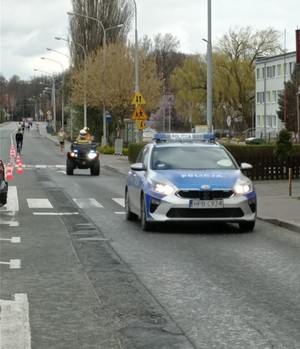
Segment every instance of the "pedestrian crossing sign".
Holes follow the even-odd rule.
[[[134,120],[146,120],[148,117],[146,113],[139,104],[135,109],[134,111],[131,119]]]

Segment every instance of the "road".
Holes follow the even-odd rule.
[[[21,157],[25,173],[19,174],[14,170],[14,178],[10,180],[9,205],[0,209],[1,333],[1,348],[44,348],[97,348],[104,349],[127,348],[157,349],[224,348],[233,349],[248,348],[259,349],[274,348],[291,349],[300,347],[300,235],[259,220],[254,233],[241,234],[237,226],[208,224],[196,225],[170,225],[149,233],[142,232],[138,222],[126,222],[124,212],[124,176],[101,167],[100,177],[89,176],[89,170],[74,170],[74,176],[65,176],[65,154],[61,154],[57,146],[33,129],[25,134]],[[7,164],[10,160],[9,153],[14,125],[0,126],[1,156]]]

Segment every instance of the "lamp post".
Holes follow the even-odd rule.
[[[300,106],[300,101],[299,103],[300,95],[300,85],[298,88],[298,92],[296,93],[297,103],[296,102],[297,110],[297,140],[299,144],[300,141],[300,108],[299,110]]]
[[[107,44],[106,33],[109,30],[117,28],[120,28],[124,26],[124,24],[121,24],[107,28],[105,28],[102,22],[98,19],[94,17],[89,16],[74,12],[67,12],[68,15],[73,16],[78,16],[86,18],[97,21],[100,25],[103,31],[103,58],[102,56],[103,63],[102,61],[103,67],[103,112],[102,110],[103,118],[103,145],[105,146],[107,143],[107,136],[106,127],[107,129],[106,122],[106,109],[105,105],[106,100],[105,95],[105,77],[106,55],[106,48]]]
[[[46,71],[41,70],[37,69],[34,69],[34,71],[38,71],[46,74],[50,76],[52,81],[52,89],[51,94],[52,98],[53,114],[53,121],[54,125],[53,126],[54,132],[56,132],[56,102],[55,93],[56,95],[55,88],[55,82],[54,78],[52,74]]]
[[[32,96],[32,98],[37,99],[39,101],[38,108],[38,120],[39,118],[39,117],[41,109],[41,98],[36,96]]]
[[[136,1],[134,0],[132,0],[134,4],[135,10],[135,93],[139,92],[139,63],[138,44],[138,39],[137,20],[137,8]]]
[[[64,70],[63,65],[59,61],[51,59],[45,57],[41,57],[41,59],[46,60],[52,61],[60,65],[62,70],[62,116],[61,114],[62,118],[61,124],[62,122],[62,128],[64,128],[64,91],[63,93],[64,85]]]
[[[207,16],[208,14],[208,35],[207,40],[205,40],[207,43],[207,119],[208,131],[211,132],[212,130],[212,77],[212,49],[211,28],[211,0],[208,0],[207,5],[208,11]]]
[[[54,49],[49,48],[45,48],[49,51],[52,51],[65,56],[66,57],[71,61],[71,57],[70,56],[63,53]]]
[[[86,86],[87,84],[86,68],[87,62],[87,56],[85,48],[81,44],[74,41],[59,37],[55,37],[56,40],[62,40],[68,42],[70,42],[81,47],[84,53],[84,127],[87,127],[87,90],[86,92],[87,86]]]

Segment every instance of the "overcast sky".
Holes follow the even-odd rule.
[[[7,80],[14,74],[25,80],[43,73],[34,72],[34,68],[46,71],[52,74],[62,71],[60,63],[40,59],[42,56],[59,61],[65,70],[68,66],[68,58],[62,54],[46,51],[47,47],[68,55],[66,42],[54,40],[56,36],[68,38],[68,18],[67,11],[72,11],[71,0],[0,0],[1,5],[1,37],[0,48],[1,52],[0,71]],[[212,8],[212,45],[231,29],[235,29],[248,26],[260,30],[272,27],[282,33],[281,43],[290,51],[295,51],[295,30],[300,27],[300,0],[254,0],[250,1],[242,0],[211,0]],[[180,51],[188,53],[206,53],[206,44],[202,39],[207,37],[207,0],[137,0],[138,37],[142,38],[145,34],[151,37],[159,33],[165,34],[170,33],[180,41]],[[134,20],[130,38],[134,41]]]

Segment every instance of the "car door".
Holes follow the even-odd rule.
[[[143,191],[145,180],[146,182],[148,171],[148,166],[149,161],[150,147],[145,146],[141,151],[136,162],[143,165],[142,168],[144,169],[135,170],[131,169],[130,182],[128,188],[130,200],[130,206],[133,212],[140,214],[140,204],[141,192]]]

